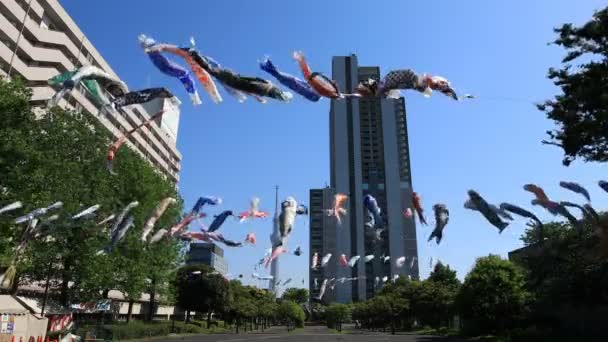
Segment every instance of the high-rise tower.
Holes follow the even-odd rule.
[[[345,302],[362,300],[373,296],[381,285],[384,277],[391,279],[396,275],[418,278],[417,244],[414,218],[405,218],[404,211],[412,206],[412,191],[405,104],[404,99],[356,98],[331,100],[330,117],[330,150],[331,186],[332,192],[348,194],[348,214],[342,221],[341,226],[334,228],[325,225],[322,230],[335,235],[335,257],[344,253],[347,257],[358,255],[363,259],[365,255],[375,254],[374,260],[366,264],[361,259],[353,269],[337,267],[335,274],[324,274],[326,278],[355,277],[359,280],[336,285],[335,301]],[[352,93],[359,81],[371,78],[380,79],[379,67],[359,67],[356,55],[333,57],[332,62],[332,76],[343,93]],[[365,228],[365,211],[362,198],[369,193],[376,198],[385,218],[386,224],[380,240],[376,239],[373,229]],[[406,264],[399,269],[394,262],[400,256],[406,256]],[[384,262],[382,256],[391,256],[390,261]]]

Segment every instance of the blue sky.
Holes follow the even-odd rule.
[[[401,67],[447,76],[458,91],[476,94],[479,99],[458,103],[436,94],[430,100],[412,92],[405,93],[414,190],[421,194],[428,217],[434,203],[443,202],[452,214],[441,245],[425,242],[431,227],[418,227],[421,277],[428,276],[430,256],[453,266],[463,279],[477,257],[494,253],[503,254],[522,245],[518,238],[525,228],[523,219],[517,220],[501,235],[477,213],[463,209],[467,189],[477,189],[489,202],[507,201],[528,207],[532,197],[520,188],[530,182],[542,185],[552,199],[581,201],[580,197],[558,187],[559,180],[575,180],[588,187],[596,208],[606,208],[608,197],[596,184],[605,174],[603,165],[576,162],[568,168],[561,166],[561,150],[539,144],[553,124],[532,105],[558,92],[546,76],[547,68],[558,65],[564,53],[559,47],[546,45],[555,38],[552,28],[564,22],[582,23],[590,18],[594,10],[606,5],[604,0],[571,1],[567,0],[509,1],[386,1],[378,2],[345,0],[333,1],[312,0],[303,2],[226,0],[218,1],[88,1],[62,0],[62,4],[109,63],[132,89],[154,86],[167,86],[182,99],[178,146],[183,155],[180,189],[188,207],[202,194],[212,194],[224,197],[222,209],[244,210],[251,196],[260,196],[263,209],[274,210],[274,185],[280,185],[280,198],[290,195],[306,204],[309,190],[329,183],[329,100],[312,103],[298,97],[289,105],[271,100],[265,106],[250,100],[241,105],[226,95],[224,104],[214,105],[201,89],[204,105],[192,107],[178,81],[159,74],[137,45],[137,34],[145,33],[160,41],[185,45],[193,35],[201,51],[243,74],[267,77],[256,64],[266,54],[283,70],[300,74],[290,54],[295,50],[304,50],[314,70],[331,75],[331,56],[357,54],[361,65],[380,65],[382,73]],[[231,274],[245,274],[245,282],[267,246],[272,223],[270,219],[241,224],[231,222],[223,227],[224,235],[239,240],[252,230],[258,237],[258,246],[225,250]],[[281,258],[282,279],[293,278],[298,287],[308,275],[308,258],[289,255]],[[291,250],[300,245],[308,252],[308,220],[299,218],[290,241]],[[535,210],[543,220],[551,218],[542,211]]]

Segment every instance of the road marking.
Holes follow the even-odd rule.
[[[228,342],[247,341],[256,340],[273,339],[282,338],[286,336],[267,335],[269,336],[260,337],[256,338],[244,338],[225,340],[219,340],[216,342]]]

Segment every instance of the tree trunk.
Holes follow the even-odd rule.
[[[391,318],[391,334],[394,335],[395,335],[395,318],[393,318],[395,317]]]
[[[236,334],[239,334],[240,318],[237,318],[236,321]]]
[[[147,318],[148,321],[153,321],[155,305],[156,285],[156,279],[152,279],[151,286],[150,296],[149,307]]]
[[[68,306],[69,308],[69,300],[68,296],[69,286],[68,288],[69,282],[69,276],[67,270],[62,270],[61,275],[62,281],[60,289],[60,301],[64,306]]]
[[[132,312],[133,308],[134,300],[129,300],[129,302],[127,316],[126,320],[128,324],[131,320],[132,316]]]
[[[212,312],[210,309],[207,314],[207,329],[209,329],[211,325]]]
[[[190,311],[188,310],[186,310],[185,315],[185,322],[186,324],[190,322]]]

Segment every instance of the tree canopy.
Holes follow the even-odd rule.
[[[565,48],[567,52],[561,69],[550,68],[548,76],[561,90],[561,94],[557,95],[552,99],[538,105],[539,109],[545,112],[548,118],[554,120],[558,128],[547,132],[549,140],[544,142],[561,147],[564,152],[563,165],[569,165],[575,158],[581,158],[586,161],[608,161],[608,93],[608,7],[595,13],[590,21],[579,27],[570,24],[565,24],[554,30],[559,36],[553,43]],[[579,63],[575,66],[571,65],[574,61]]]
[[[457,298],[458,308],[465,325],[467,331],[477,333],[496,333],[512,327],[521,319],[526,310],[530,295],[526,288],[524,273],[520,268],[507,260],[503,260],[499,256],[492,255],[485,257],[479,258],[471,272],[467,275]]]
[[[308,298],[309,296],[308,291],[307,289],[297,288],[289,288],[284,291],[282,298],[284,300],[288,300],[301,304],[308,302]]]
[[[120,290],[130,299],[139,299],[142,292],[155,292],[159,289],[166,289],[169,275],[179,259],[177,242],[162,241],[152,246],[145,246],[139,238],[144,221],[161,199],[171,196],[178,199],[178,203],[170,207],[157,223],[157,227],[167,227],[180,219],[182,203],[174,184],[129,148],[121,149],[117,154],[121,161],[117,168],[117,175],[110,175],[105,168],[105,154],[112,139],[110,132],[92,115],[55,108],[49,110],[37,109],[36,114],[29,104],[30,92],[19,79],[9,81],[0,80],[0,118],[4,124],[0,127],[0,184],[4,190],[0,192],[0,203],[4,205],[16,201],[22,201],[24,208],[0,216],[0,266],[15,265],[18,272],[16,285],[44,279],[51,273],[51,293],[59,293],[59,298],[65,305],[77,301],[92,301],[101,299],[112,289]],[[59,219],[41,227],[41,235],[28,241],[27,247],[18,259],[15,255],[15,248],[23,235],[24,225],[14,225],[14,217],[44,206],[61,200],[64,206],[52,214],[59,214]],[[97,255],[98,251],[108,244],[110,239],[108,227],[97,226],[97,222],[113,213],[118,213],[128,202],[137,201],[141,204],[131,212],[135,225],[112,252],[106,255]],[[96,217],[72,220],[71,215],[95,204],[101,205]]]

